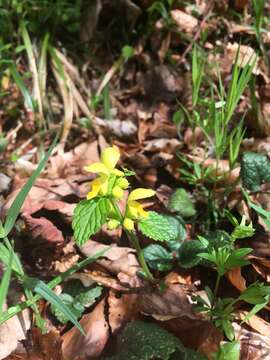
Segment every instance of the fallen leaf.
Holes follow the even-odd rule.
[[[82,335],[76,327],[74,327],[63,335],[62,351],[64,359],[69,360],[75,360],[79,359],[82,360],[86,360],[90,357],[98,357],[102,352],[109,338],[109,327],[107,322],[105,318],[105,307],[106,303],[104,298],[94,309],[91,313],[84,315],[80,321],[80,323],[85,331],[86,335]]]
[[[54,243],[56,244],[63,243],[64,241],[64,237],[62,233],[52,222],[47,219],[43,217],[39,218],[35,218],[30,215],[24,213],[22,216],[24,220],[31,237],[34,240],[38,240],[44,242]]]
[[[246,288],[246,281],[244,277],[242,276],[241,271],[241,267],[237,267],[232,269],[227,273],[227,276],[232,285],[236,288],[241,292],[243,292]]]
[[[20,315],[15,315],[0,326],[0,359],[4,359],[14,351],[15,351],[20,341],[26,340],[27,336],[27,332],[30,328],[31,324],[30,318],[30,314],[28,309],[26,309],[19,314]]]
[[[235,331],[236,338],[241,344],[241,359],[254,360],[266,360],[270,358],[270,346],[269,337],[247,330],[236,323],[232,323]]]
[[[95,254],[100,251],[107,249],[103,256],[103,259],[98,259],[97,263],[104,267],[106,270],[115,274],[118,274],[122,272],[130,276],[135,276],[140,267],[139,266],[137,259],[135,255],[135,250],[127,247],[119,247],[114,245],[110,246],[101,244],[91,240],[85,243],[85,245],[81,247],[81,251],[86,257],[91,256]]]
[[[173,20],[180,31],[183,31],[190,34],[196,31],[196,29],[198,25],[198,21],[195,17],[184,12],[178,9],[174,9],[176,10],[171,10],[170,13]]]

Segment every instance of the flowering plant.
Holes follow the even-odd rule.
[[[96,233],[97,233],[105,223],[108,229],[112,230],[122,226],[136,250],[144,275],[150,280],[154,279],[146,264],[136,233],[139,230],[145,235],[160,241],[174,239],[177,235],[166,217],[152,211],[147,212],[140,200],[155,196],[155,191],[150,189],[140,188],[135,189],[129,192],[130,184],[127,177],[134,173],[124,169],[123,171],[115,168],[120,158],[120,153],[118,147],[114,146],[105,149],[101,155],[101,161],[97,162],[85,167],[86,171],[97,174],[97,176],[90,184],[90,190],[87,195],[86,199],[81,201],[75,208],[73,220],[73,228],[76,243],[81,246]],[[123,212],[120,211],[119,202],[124,200],[125,192],[128,192],[125,208]]]

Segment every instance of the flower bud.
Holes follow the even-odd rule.
[[[117,181],[117,185],[121,187],[123,189],[127,189],[129,185],[129,183],[127,179],[123,177],[119,178]]]
[[[119,186],[115,186],[112,190],[112,194],[114,198],[115,197],[117,199],[121,199],[123,197],[124,193],[123,189]]]
[[[112,219],[107,222],[107,227],[109,230],[113,230],[117,228],[120,224],[120,222],[114,219]]]
[[[123,222],[123,225],[125,229],[129,231],[133,231],[134,229],[134,221],[128,218],[125,218]]]

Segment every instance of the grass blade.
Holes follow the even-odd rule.
[[[31,110],[31,112],[34,112],[34,106],[31,95],[30,94],[23,81],[14,64],[11,64],[9,68],[10,70],[10,72],[16,84],[20,90],[23,96],[25,101],[25,105],[28,110]]]
[[[7,213],[7,214],[4,226],[4,237],[6,237],[9,233],[13,227],[18,216],[25,199],[30,190],[37,178],[40,174],[44,167],[54,148],[57,141],[58,137],[56,137],[53,142],[48,151],[44,157],[40,162],[38,166],[16,197],[9,209]]]
[[[7,266],[1,281],[0,288],[0,318],[2,315],[3,311],[3,307],[6,301],[6,299],[9,287],[12,271],[13,253],[14,252],[10,252]]]
[[[62,301],[50,288],[48,285],[47,285],[42,281],[38,279],[32,278],[26,278],[24,284],[34,292],[42,297],[52,304],[68,318],[78,329],[84,336],[86,334],[85,333],[81,325],[77,320],[76,316],[74,314]]]
[[[51,289],[52,289],[56,286],[61,283],[67,278],[74,273],[83,268],[89,264],[94,262],[95,261],[99,258],[103,256],[106,252],[110,250],[110,248],[107,248],[107,249],[99,251],[94,255],[87,258],[76,264],[68,270],[65,272],[57,276],[48,283],[47,286]],[[41,298],[41,296],[37,294],[31,299],[29,299],[16,305],[11,307],[6,311],[4,313],[0,319],[0,325],[2,324],[9,319],[22,311],[33,304]]]

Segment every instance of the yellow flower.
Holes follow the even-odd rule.
[[[123,225],[125,229],[129,231],[133,231],[134,229],[134,221],[132,219],[126,218],[125,218],[123,222]]]
[[[154,191],[150,189],[139,188],[134,190],[129,194],[129,196],[127,202],[127,217],[136,219],[141,217],[145,218],[149,215],[148,214],[144,209],[142,204],[141,204],[136,200],[139,200],[151,197],[155,195],[155,191]]]
[[[86,171],[100,174],[101,175],[90,183],[91,187],[91,191],[87,195],[87,199],[92,199],[99,194],[106,195],[108,190],[108,182],[110,175],[114,175],[120,177],[124,176],[123,172],[115,168],[118,161],[120,157],[120,153],[118,147],[114,146],[105,149],[101,155],[101,162],[97,162],[85,167]]]
[[[106,195],[108,188],[108,178],[107,176],[102,174],[102,175],[95,179],[90,183],[91,189],[91,190],[92,191],[88,192],[87,197],[88,200],[95,198],[98,194],[105,195]]]
[[[117,176],[123,176],[124,174],[123,172],[115,168],[118,161],[120,157],[120,153],[118,147],[114,146],[106,148],[102,153],[101,156],[101,162],[97,162],[85,167],[84,169],[89,172],[98,173],[103,174],[108,176],[112,174],[116,175]]]

